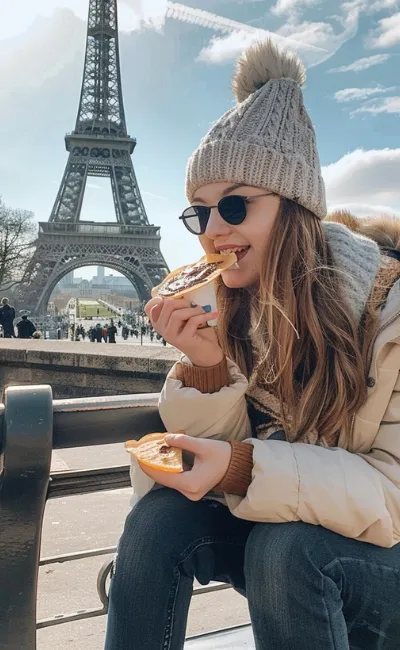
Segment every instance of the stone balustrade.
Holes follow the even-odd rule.
[[[59,399],[145,393],[156,393],[160,391],[166,375],[179,356],[179,352],[174,348],[159,346],[114,345],[102,343],[38,340],[0,339],[0,384],[2,388],[9,385],[29,385],[48,384],[52,386],[54,398]]]

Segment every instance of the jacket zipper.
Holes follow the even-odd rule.
[[[378,329],[373,338],[370,345],[370,352],[367,366],[369,369],[372,360],[373,354],[373,349],[377,338],[380,333],[400,316],[400,311],[399,311],[391,317],[387,322]],[[355,412],[352,417],[350,431],[350,439],[352,437],[356,414]]]

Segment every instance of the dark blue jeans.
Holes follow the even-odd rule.
[[[321,527],[304,523],[256,524],[235,518],[224,505],[211,501],[192,502],[177,492],[165,488],[147,494],[129,513],[120,542],[111,585],[106,650],[181,650],[184,645],[187,618],[194,578],[204,585],[214,580],[231,583],[238,591],[247,597],[257,650],[400,650],[400,545],[387,549],[349,539]]]

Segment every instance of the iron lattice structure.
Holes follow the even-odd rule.
[[[44,313],[51,293],[58,282],[70,271],[90,264],[108,266],[124,274],[134,285],[142,302],[150,297],[151,288],[160,282],[169,270],[161,252],[159,228],[149,223],[136,178],[131,157],[137,141],[128,135],[126,124],[122,92],[119,53],[117,0],[89,0],[89,9],[85,61],[79,107],[74,131],[65,136],[65,143],[69,156],[59,190],[48,222],[40,223],[36,250],[21,286],[20,302],[37,314]],[[104,224],[81,221],[80,216],[88,176],[106,177],[110,179],[115,209],[116,221]]]

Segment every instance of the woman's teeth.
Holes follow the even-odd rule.
[[[219,254],[227,254],[234,253],[236,254],[237,260],[234,265],[230,267],[232,269],[230,270],[238,269],[240,268],[238,263],[247,253],[250,247],[251,246],[242,246],[244,247],[239,247],[221,250]]]
[[[247,253],[250,247],[249,246],[241,249],[239,250],[241,251],[237,251],[237,260],[238,262],[242,260]]]
[[[225,255],[223,254],[239,253],[239,252],[247,249],[248,248],[250,247],[246,246],[242,246],[244,247],[236,248],[224,249],[220,251],[220,254]]]

